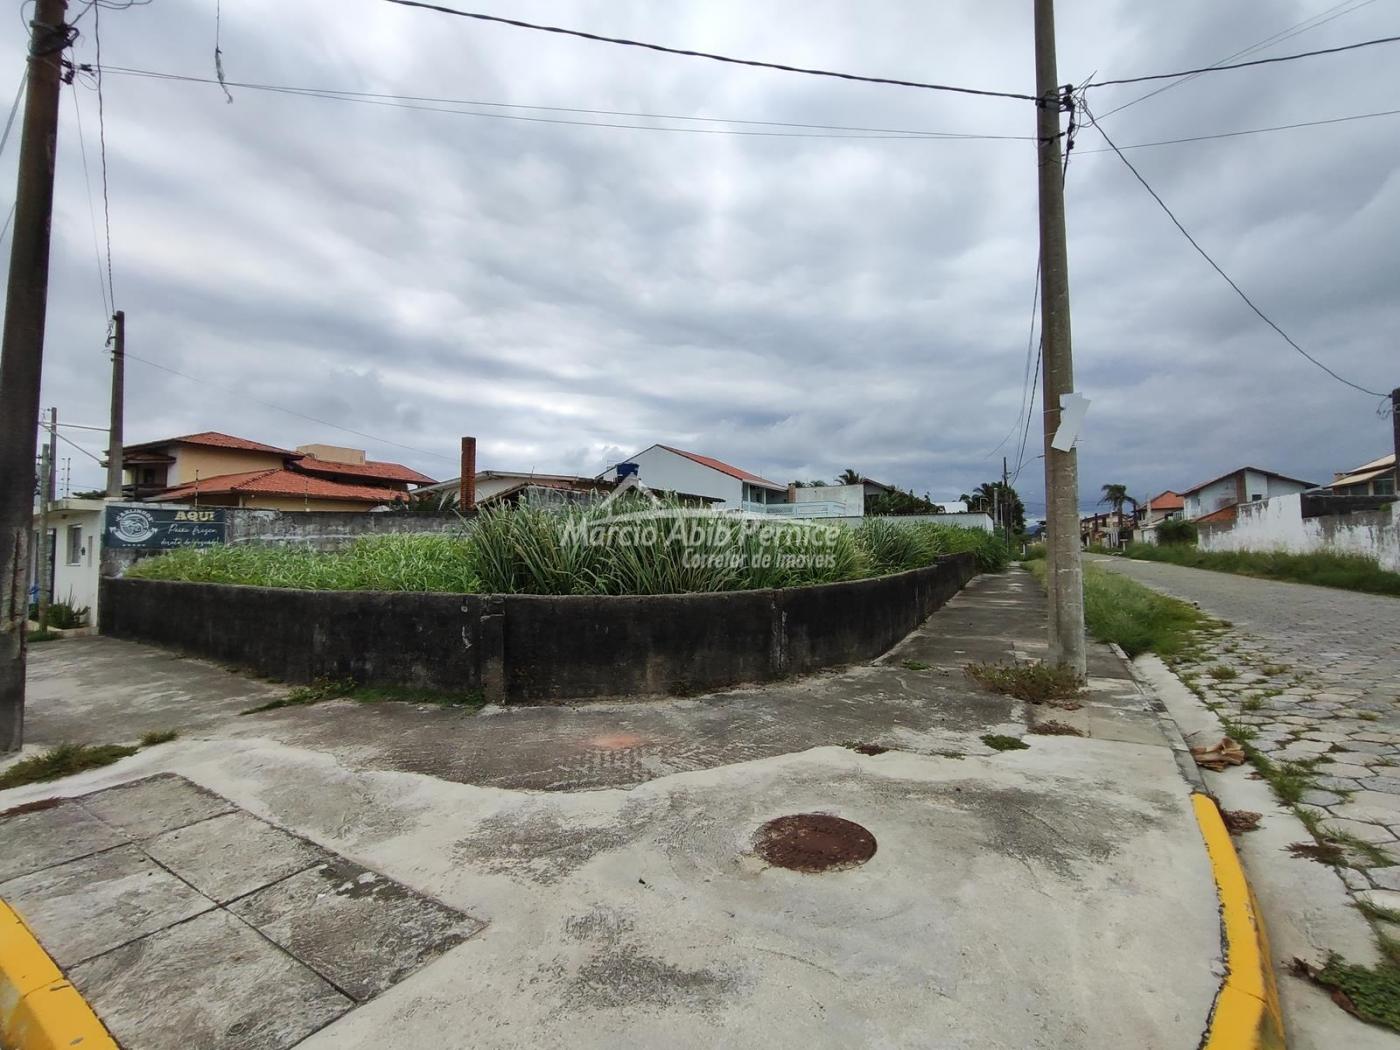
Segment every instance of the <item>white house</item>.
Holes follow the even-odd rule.
[[[52,600],[71,604],[75,608],[88,607],[90,624],[96,624],[101,540],[106,502],[101,499],[65,498],[52,502],[48,516],[52,561],[49,568]],[[38,532],[41,516],[35,511],[30,546],[30,594],[36,597],[40,578],[38,563]]]
[[[710,457],[664,445],[656,444],[609,468],[599,478],[612,482],[634,472],[642,484],[653,490],[682,492],[719,499],[718,510],[764,510],[768,505],[787,503],[789,487],[768,480],[750,472]]]
[[[1242,467],[1183,492],[1184,516],[1187,520],[1212,522],[1234,520],[1238,505],[1264,500],[1276,496],[1300,493],[1316,486],[1312,483],[1254,467]]]

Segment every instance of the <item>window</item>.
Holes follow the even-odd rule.
[[[83,551],[82,542],[82,525],[70,525],[67,529],[67,565],[80,565]]]
[[[1394,478],[1377,478],[1374,484],[1374,495],[1391,495],[1395,494],[1395,482]]]

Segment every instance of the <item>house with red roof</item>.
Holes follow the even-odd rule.
[[[130,499],[258,509],[360,511],[404,501],[413,487],[433,484],[433,479],[400,463],[368,460],[363,450],[314,443],[286,449],[218,432],[210,431],[130,445],[123,447],[124,492]]]
[[[788,503],[788,487],[712,457],[662,444],[656,444],[611,467],[600,476],[603,481],[620,481],[633,474],[650,490],[684,492],[718,500],[717,509],[761,510],[768,505]]]

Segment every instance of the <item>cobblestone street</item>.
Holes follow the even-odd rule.
[[[1228,622],[1231,629],[1211,634],[1199,651],[1170,662],[1180,678],[1234,725],[1244,727],[1250,744],[1269,759],[1284,776],[1303,813],[1345,844],[1351,865],[1340,870],[1351,890],[1366,893],[1368,901],[1389,909],[1400,908],[1400,664],[1400,599],[1118,558],[1094,558],[1097,565],[1198,605],[1205,613]]]

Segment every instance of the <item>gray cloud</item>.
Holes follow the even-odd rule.
[[[1022,388],[1036,248],[1034,155],[1028,142],[839,140],[670,134],[438,114],[233,89],[232,106],[214,86],[111,75],[105,85],[116,288],[136,354],[208,380],[200,385],[133,362],[128,383],[131,439],[216,428],[280,443],[319,440],[356,444],[440,476],[453,475],[458,434],[478,434],[483,467],[591,470],[658,440],[698,449],[777,479],[830,476],[846,466],[947,499],[991,477],[1017,449]],[[1245,461],[1318,480],[1383,451],[1390,433],[1369,402],[1308,365],[1256,319],[1192,251],[1091,128],[1081,131],[1067,181],[1077,381],[1094,402],[1080,446],[1085,504],[1110,480],[1144,496],[1203,480]],[[629,51],[423,14],[379,3],[225,4],[223,47],[229,79],[512,103],[1019,135],[1034,131],[1027,104],[832,82]],[[1336,370],[1380,389],[1393,384],[1399,199],[1393,117],[1314,129],[1131,151],[1130,156],[1185,223],[1277,321]],[[1029,18],[1024,4],[890,5],[708,3],[687,8],[581,1],[511,5],[517,16],[732,53],[887,75],[1028,91],[1033,83]],[[1384,90],[1394,56],[1380,49],[1310,62],[1202,77],[1104,119],[1119,144],[1392,108]],[[1289,3],[1264,12],[1196,1],[1169,9],[1105,0],[1060,11],[1061,79],[1153,72],[1214,61],[1327,7]],[[100,423],[105,413],[104,315],[72,99],[63,100],[44,400],[74,422]],[[103,58],[109,65],[211,75],[213,5],[161,3],[103,15]],[[1387,11],[1375,3],[1265,52],[1272,55],[1383,34]],[[1043,499],[1036,409],[1019,486],[1034,513]],[[259,405],[270,401],[388,440],[367,442]],[[96,96],[77,86],[90,164],[96,179]],[[1089,99],[1101,114],[1156,85],[1098,88]],[[21,68],[18,26],[0,42],[0,68]],[[77,460],[76,487],[98,483],[95,464]],[[93,57],[90,15],[77,56]]]

